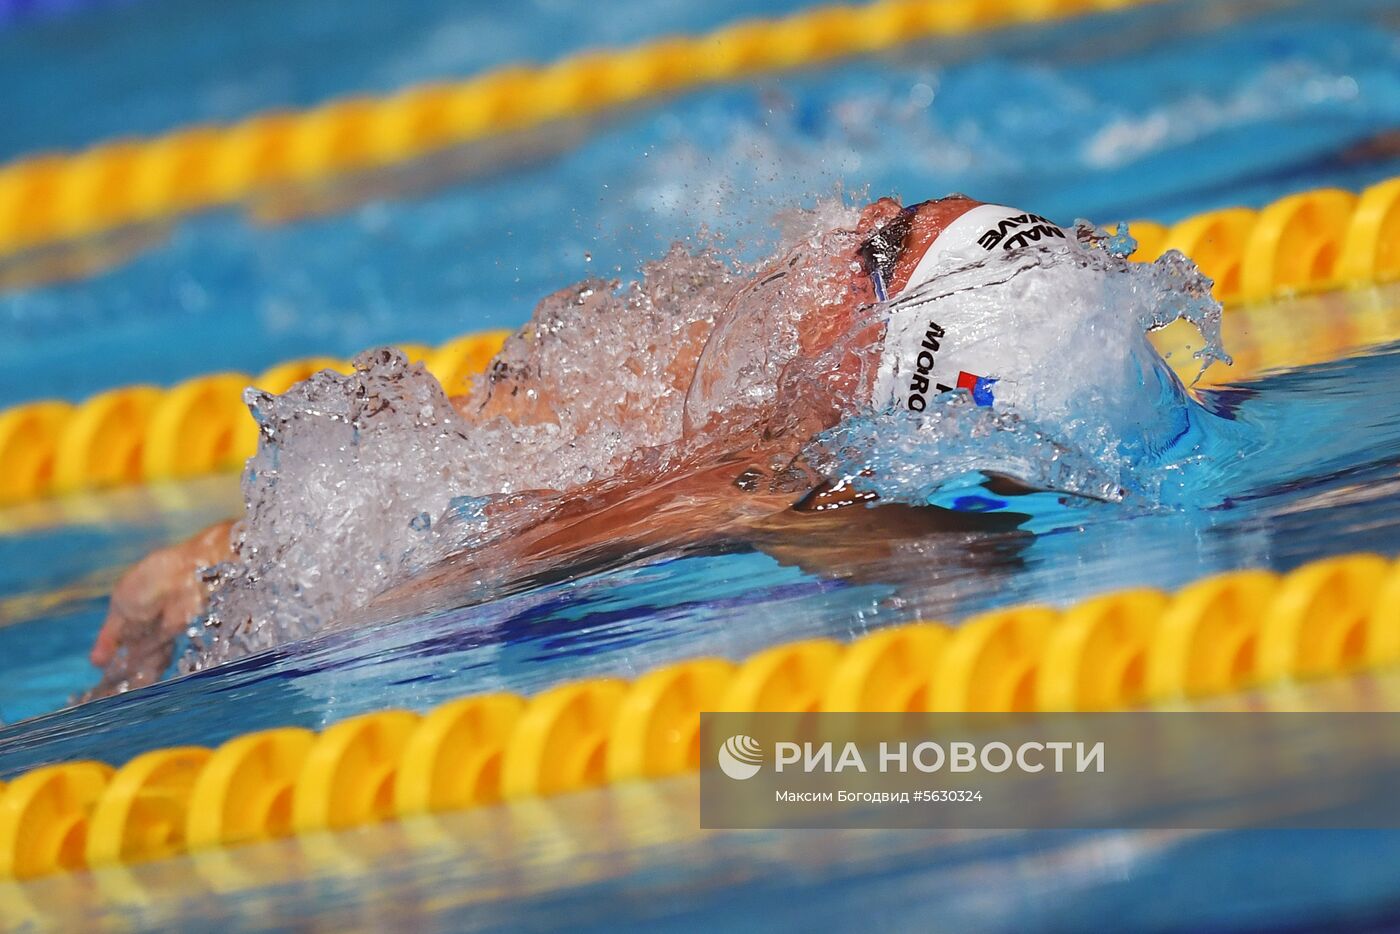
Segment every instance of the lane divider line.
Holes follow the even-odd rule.
[[[917,41],[1150,5],[1162,0],[882,0],[866,4],[820,6],[775,19],[745,19],[701,35],[663,37],[623,49],[585,51],[544,66],[508,65],[465,80],[425,83],[383,96],[349,96],[305,110],[262,113],[231,125],[195,125],[152,138],[116,139],[76,153],[43,153],[0,166],[0,255],[229,204],[276,186],[318,181],[398,164],[463,144],[564,119],[589,116],[627,104],[767,72],[782,71],[890,49]]]
[[[565,793],[608,784],[692,773],[700,768],[698,738],[700,712],[1101,711],[1184,704],[1307,680],[1351,675],[1400,663],[1400,562],[1369,553],[1320,559],[1282,575],[1265,570],[1242,570],[1203,578],[1171,594],[1138,587],[1091,597],[1068,607],[1018,606],[981,613],[953,627],[926,621],[880,629],[847,643],[815,638],[773,646],[739,662],[705,657],[663,665],[630,681],[609,677],[563,682],[529,698],[502,692],[464,697],[426,712],[387,710],[351,717],[316,733],[300,728],[274,728],[238,736],[213,749],[187,746],[151,750],[116,768],[93,760],[39,766],[0,786],[0,878],[22,879],[97,866],[138,862],[198,850]]]
[[[256,429],[240,398],[248,384],[279,394],[320,369],[350,370],[346,361],[318,357],[284,362],[255,377],[230,373],[194,377],[168,389],[140,386],[112,389],[76,404],[42,399],[0,411],[0,506],[65,493],[238,470],[256,448]],[[1258,211],[1232,207],[1187,218],[1169,227],[1149,221],[1131,221],[1129,231],[1140,241],[1136,259],[1150,260],[1173,248],[1191,256],[1216,283],[1216,296],[1225,303],[1246,305],[1344,287],[1363,287],[1400,280],[1400,181],[1400,176],[1377,184],[1356,195],[1329,188],[1287,196]],[[404,347],[411,359],[421,359],[450,393],[465,392],[470,377],[483,371],[510,332],[496,331],[462,336],[437,347]],[[1279,343],[1254,341],[1231,373],[1236,379],[1284,361],[1271,358],[1269,348]],[[1175,362],[1184,372],[1192,367],[1188,355]]]

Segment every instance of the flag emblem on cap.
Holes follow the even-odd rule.
[[[994,401],[992,385],[998,381],[994,378],[988,378],[969,373],[965,371],[960,371],[957,380],[957,388],[969,390],[976,404],[980,406],[991,406]]]

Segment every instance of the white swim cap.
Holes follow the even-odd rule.
[[[893,404],[914,411],[923,411],[932,397],[954,389],[967,389],[980,406],[1012,401],[1027,347],[1021,314],[999,315],[999,305],[972,294],[965,284],[950,294],[938,288],[937,281],[955,272],[980,265],[990,270],[1016,252],[1029,248],[1082,249],[1073,235],[1040,216],[1004,205],[978,205],[955,219],[932,241],[903,288],[890,297],[890,315],[873,400],[877,410]],[[884,284],[875,270],[877,293],[883,293]],[[995,274],[983,280],[991,287],[998,285]],[[1040,309],[1043,315],[1053,315],[1053,309]]]

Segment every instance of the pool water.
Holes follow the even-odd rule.
[[[80,280],[0,288],[0,376],[7,399],[74,398],[134,380],[165,382],[221,368],[254,370],[296,354],[348,354],[379,341],[429,341],[524,320],[535,298],[588,274],[627,276],[674,237],[714,238],[742,258],[773,240],[776,212],[829,195],[898,192],[910,200],[958,189],[1063,219],[1173,218],[1331,183],[1353,188],[1400,173],[1400,152],[1373,142],[1400,125],[1400,23],[1391,4],[1373,1],[1221,3],[1196,0],[1114,18],[911,48],[886,57],[709,90],[515,142],[509,160],[475,160],[473,172],[355,198],[346,211],[307,213],[314,199],[212,212],[153,232],[124,259]],[[1174,588],[1216,570],[1292,567],[1327,554],[1400,551],[1400,288],[1286,302],[1249,315],[1249,341],[1289,346],[1293,366],[1235,376],[1215,366],[1199,397],[1243,427],[1244,448],[1207,469],[1196,496],[1172,509],[1103,503],[1048,531],[925,531],[722,542],[571,572],[481,605],[454,605],[316,638],[113,698],[61,709],[96,677],[85,659],[114,579],[133,559],[238,510],[237,479],[226,477],[0,509],[0,779],[48,761],[95,756],[117,763],[158,745],[208,744],[271,725],[320,726],[385,706],[421,709],[469,692],[538,690],[566,679],[638,672],[702,654],[738,658],[771,644],[812,636],[848,637],[917,618],[956,622],[985,608],[1023,602],[1061,603],[1132,585]],[[513,812],[452,815],[167,864],[0,888],[0,910],[34,902],[93,921],[117,903],[143,927],[270,926],[295,918],[452,928],[545,927],[568,911],[584,929],[642,920],[678,929],[940,920],[950,928],[1074,930],[1111,914],[1127,927],[1201,929],[1303,928],[1324,918],[1380,929],[1400,915],[1395,834],[705,835],[695,834],[690,778],[646,790],[594,792]],[[270,16],[263,0],[237,0],[191,18],[174,0],[133,2],[0,30],[0,78],[36,89],[0,103],[0,157],[284,106],[478,69],[520,57],[546,59],[577,43],[618,42],[720,24],[751,5],[616,2],[583,15],[537,0],[503,24],[494,10],[418,0],[399,9],[391,42],[379,5],[295,3]],[[92,71],[54,68],[57,52],[90,47]],[[473,34],[489,19],[496,42],[433,44],[429,36]],[[1359,339],[1344,322],[1378,312],[1390,324]],[[29,282],[25,263],[0,259],[0,283]],[[570,31],[538,28],[556,15],[570,15]],[[239,60],[237,72],[200,63]],[[804,4],[766,2],[772,14]]]
[[[247,932],[332,923],[337,929],[397,929],[469,931],[555,931],[564,917],[578,931],[612,931],[623,925],[675,932],[710,929],[799,931],[853,929],[875,924],[895,929],[1064,932],[1096,930],[1111,916],[1117,930],[1390,931],[1400,915],[1392,868],[1400,850],[1397,832],[1249,831],[1230,833],[1090,831],[980,832],[703,832],[696,830],[696,778],[610,788],[492,809],[422,818],[72,876],[58,876],[0,890],[0,903],[14,916],[74,927],[131,924],[146,930],[185,930],[198,923]]]
[[[590,569],[480,605],[463,606],[321,637],[116,698],[96,702],[0,730],[0,775],[98,748],[118,762],[156,744],[212,743],[247,730],[278,725],[322,726],[350,715],[388,707],[425,708],[462,694],[498,690],[530,693],[564,679],[610,674],[633,676],[669,661],[709,654],[739,659],[769,644],[812,636],[852,637],[878,627],[920,618],[954,621],[990,607],[1025,602],[1067,603],[1100,591],[1138,585],[1172,589],[1212,572],[1241,567],[1291,568],[1322,555],[1359,551],[1394,552],[1400,521],[1400,400],[1391,390],[1400,378],[1400,344],[1382,344],[1357,354],[1201,391],[1206,405],[1229,413],[1251,441],[1237,459],[1221,458],[1195,504],[1165,510],[1127,501],[1074,512],[1075,522],[1050,532],[908,531],[895,540],[883,526],[864,534],[854,519],[829,541],[804,532],[759,542],[721,542],[606,569]],[[0,705],[13,717],[41,713],[86,686],[81,654],[102,616],[101,597],[79,591],[61,611],[0,629],[0,642],[22,647],[35,661],[0,689]],[[123,535],[68,526],[48,532],[47,554],[82,552],[113,567],[151,540],[130,529]],[[1400,289],[1351,296],[1350,302],[1400,302]],[[1277,316],[1305,335],[1303,317],[1283,307]],[[171,517],[169,526],[196,526],[204,515]],[[198,710],[237,710],[237,716],[190,716]],[[30,538],[5,540],[18,554]]]
[[[351,355],[378,342],[438,342],[471,330],[520,324],[540,297],[589,275],[626,278],[671,243],[708,228],[741,256],[759,256],[773,239],[775,214],[835,193],[901,194],[909,202],[957,191],[1024,207],[1068,224],[1081,215],[1102,222],[1143,217],[1165,221],[1228,204],[1259,205],[1285,193],[1331,183],[1353,188],[1400,173],[1400,153],[1357,149],[1400,120],[1400,47],[1390,5],[1375,0],[1237,5],[1200,0],[1108,19],[912,48],[887,57],[703,91],[620,114],[600,124],[522,139],[472,172],[428,182],[410,175],[385,193],[382,184],[351,184],[349,211],[271,223],[277,202],[210,213],[182,222],[125,262],[76,281],[0,292],[0,378],[8,398],[78,397],[137,379],[162,383],[222,369],[253,372],[296,355]],[[152,130],[191,116],[227,117],[219,95],[195,82],[181,89],[174,69],[159,94],[170,101]],[[314,43],[296,71],[316,74],[316,93],[365,87],[365,75]],[[21,97],[0,103],[0,126],[33,128],[35,147],[57,141]],[[657,32],[722,13],[679,14],[684,5],[667,3],[648,14]],[[184,16],[141,35],[162,35],[173,50],[191,45]],[[97,47],[123,64],[143,57],[120,32]],[[547,55],[551,49],[531,46],[524,28],[501,55]],[[75,106],[74,125],[101,136],[101,116]],[[120,15],[153,17],[174,4],[142,0]],[[371,18],[365,18],[361,45],[382,42]],[[43,107],[69,107],[69,97],[51,89]],[[261,12],[252,2],[229,4],[225,14]],[[0,261],[0,282],[26,274]],[[284,104],[308,99],[279,84]],[[439,16],[467,16],[452,5],[438,3]],[[15,66],[52,74],[25,56]],[[632,8],[623,4],[607,21],[618,24]]]

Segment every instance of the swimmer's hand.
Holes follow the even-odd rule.
[[[100,684],[83,699],[114,693],[156,681],[168,666],[176,637],[204,607],[206,593],[198,571],[230,558],[230,521],[212,526],[186,542],[158,550],[144,558],[122,576],[113,590],[106,618],[91,651],[90,662],[104,671]]]

